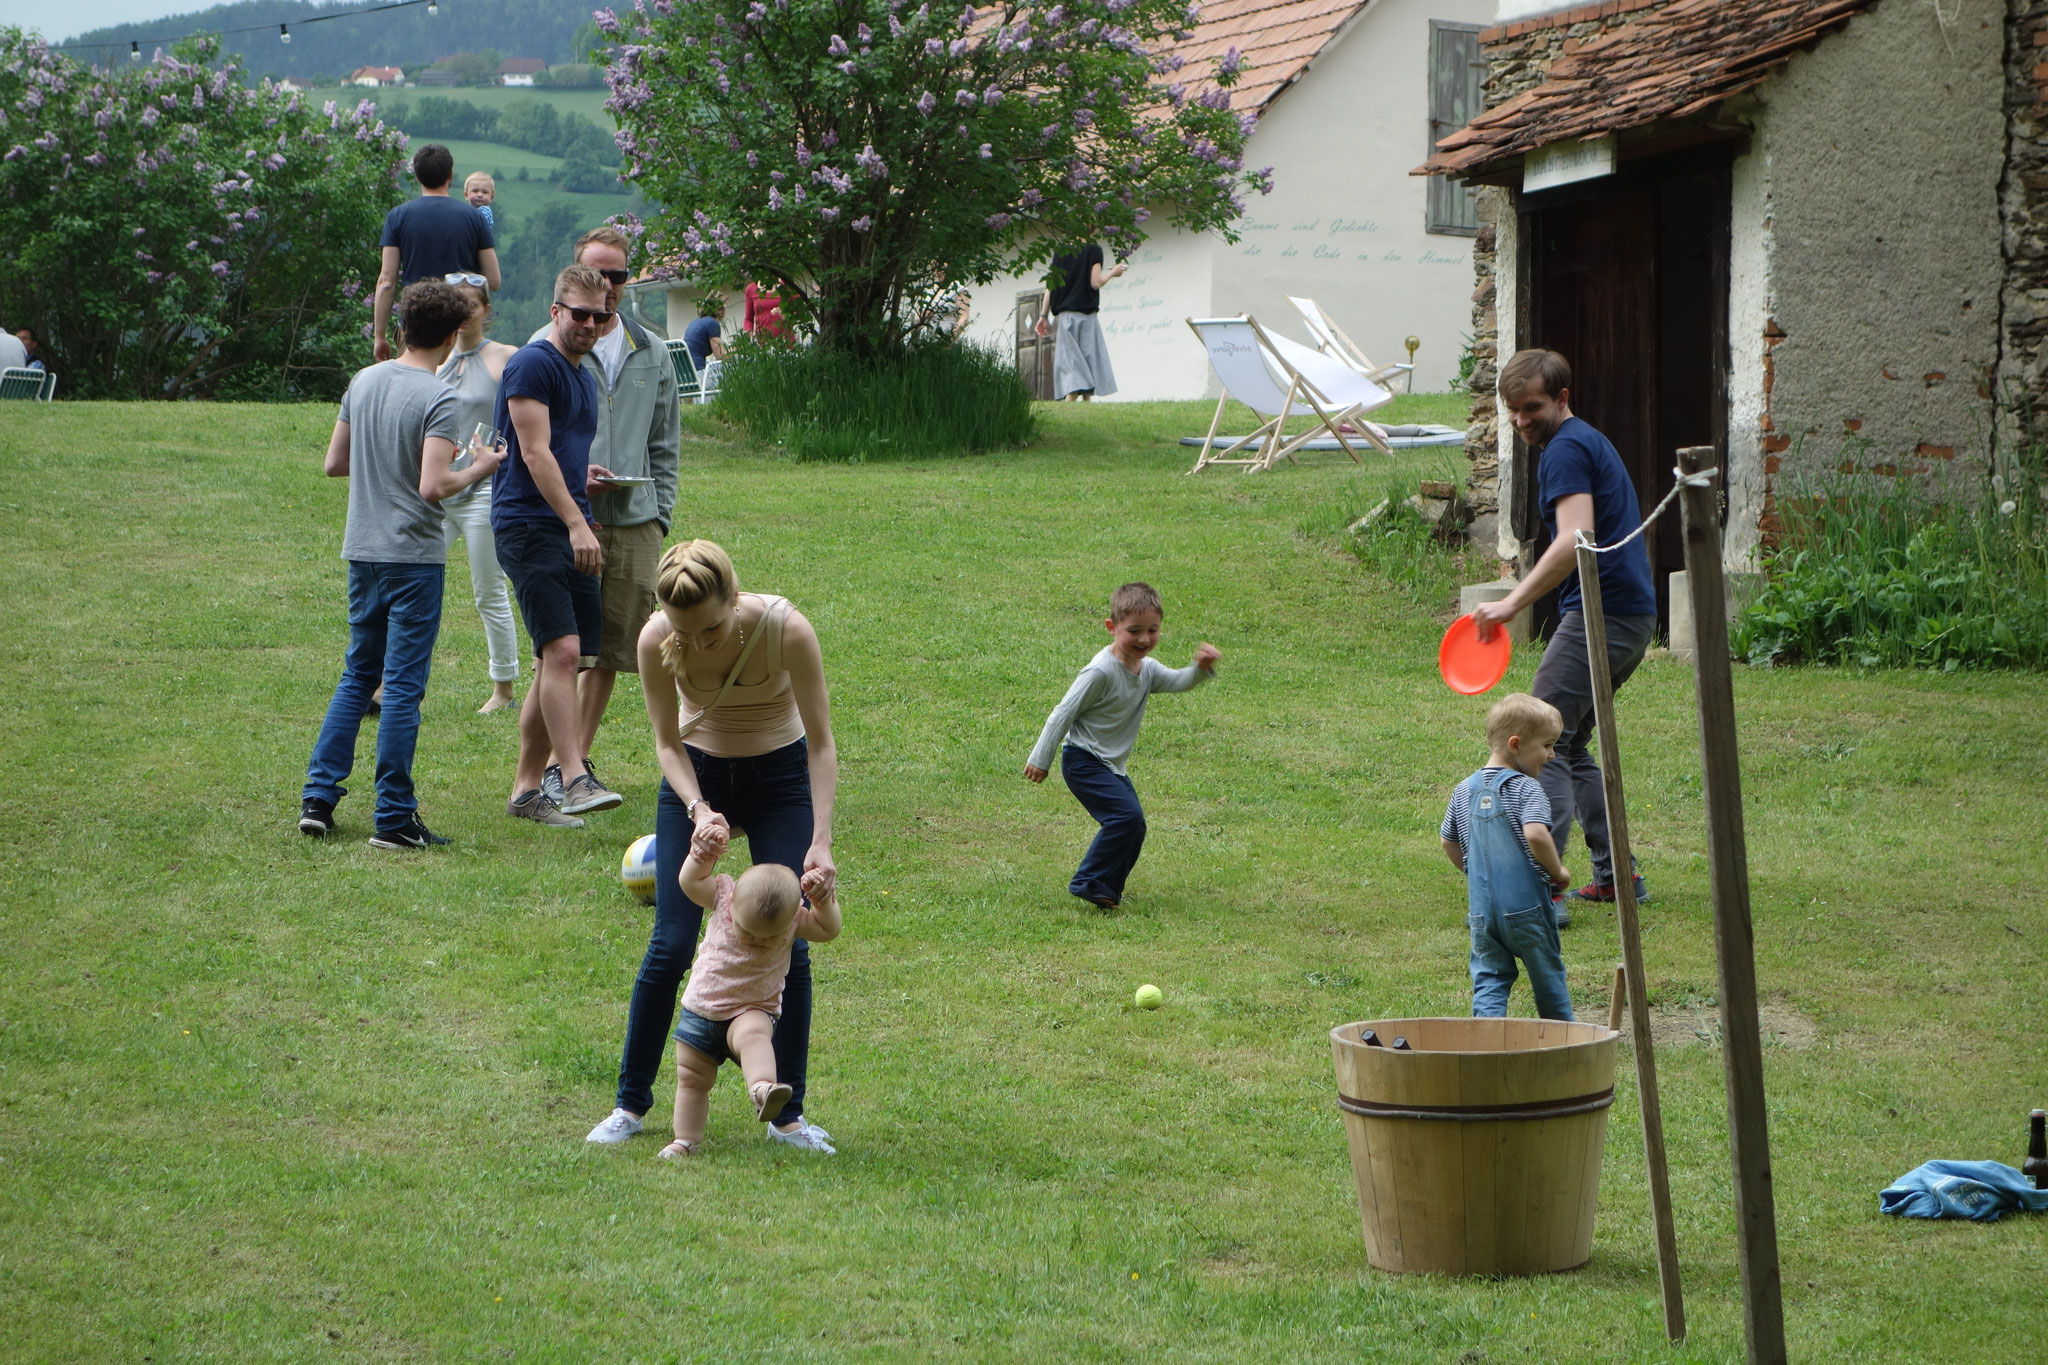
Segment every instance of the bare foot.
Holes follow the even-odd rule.
[[[477,714],[488,715],[516,704],[510,682],[494,683],[493,691],[487,700],[478,710]]]

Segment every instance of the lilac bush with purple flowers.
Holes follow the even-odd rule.
[[[268,84],[249,89],[234,61],[220,62],[218,39],[198,39],[142,64],[101,71],[81,66],[19,29],[0,28],[0,237],[9,252],[0,276],[0,317],[8,327],[34,326],[68,396],[87,398],[233,398],[283,400],[334,397],[368,358],[369,287],[377,275],[382,215],[403,198],[404,136],[378,122],[371,105],[314,107]]]
[[[1070,0],[1056,5],[948,8],[944,0],[639,0],[628,14],[598,11],[597,24],[616,44],[608,75],[626,175],[669,211],[649,224],[645,243],[654,264],[726,288],[761,279],[779,284],[785,317],[815,328],[820,343],[871,353],[900,345],[939,288],[1033,269],[1063,243],[1101,238],[1119,255],[1135,249],[1152,210],[1188,231],[1217,231],[1230,240],[1246,192],[1270,188],[1268,174],[1242,165],[1251,118],[1228,107],[1241,63],[1233,51],[1211,76],[1219,87],[1199,100],[1166,79],[1184,65],[1171,50],[1197,20],[1189,0]]]

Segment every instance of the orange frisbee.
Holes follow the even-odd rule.
[[[1497,626],[1492,642],[1480,642],[1474,618],[1470,614],[1459,617],[1447,630],[1439,647],[1439,668],[1445,683],[1455,692],[1467,695],[1483,693],[1499,683],[1511,664],[1512,644],[1505,626]]]

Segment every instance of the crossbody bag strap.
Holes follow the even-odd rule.
[[[694,731],[712,711],[720,705],[737,682],[742,670],[765,632],[761,627],[767,625],[767,618],[774,608],[772,603],[769,611],[765,611],[755,633],[748,637],[720,692],[691,719],[679,727],[679,737],[685,737]]]

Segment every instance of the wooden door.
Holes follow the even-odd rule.
[[[1561,192],[1528,213],[1530,290],[1527,333],[1520,344],[1560,351],[1572,365],[1571,405],[1574,413],[1602,431],[1617,448],[1645,514],[1671,489],[1677,448],[1710,444],[1725,450],[1728,187],[1725,157],[1680,163]],[[1668,576],[1683,568],[1683,543],[1675,505],[1645,533],[1662,619],[1668,619]],[[1530,497],[1541,466],[1517,446]],[[1554,602],[1538,613],[1554,621]]]
[[[1057,396],[1052,392],[1055,382],[1054,362],[1056,339],[1050,328],[1051,318],[1047,317],[1048,331],[1044,337],[1037,336],[1036,328],[1044,295],[1041,290],[1017,294],[1013,315],[1015,323],[1014,345],[1017,370],[1036,399],[1051,400]]]

